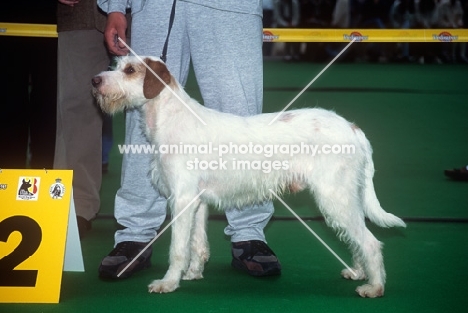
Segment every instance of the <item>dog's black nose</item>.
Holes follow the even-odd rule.
[[[94,87],[98,87],[102,82],[102,78],[100,76],[96,76],[92,78],[92,84]]]

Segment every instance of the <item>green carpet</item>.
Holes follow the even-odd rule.
[[[296,221],[272,221],[266,231],[270,244],[282,261],[283,271],[281,277],[265,278],[253,278],[231,268],[229,242],[223,235],[224,221],[210,221],[209,228],[212,256],[206,267],[203,281],[182,281],[180,289],[171,294],[148,294],[146,286],[153,279],[162,277],[167,269],[168,249],[170,234],[166,233],[155,243],[152,268],[136,274],[128,280],[116,282],[100,281],[97,276],[97,266],[112,244],[113,221],[102,218],[94,223],[92,232],[82,241],[85,260],[86,273],[64,273],[63,278],[61,300],[59,304],[0,304],[0,313],[57,312],[97,313],[108,312],[257,312],[325,312],[329,313],[362,312],[465,312],[468,303],[465,271],[468,254],[466,243],[468,239],[468,224],[420,223],[410,223],[405,230],[382,230],[371,226],[371,230],[385,245],[384,251],[387,274],[386,296],[378,299],[362,299],[353,292],[360,283],[342,279],[339,274],[343,266],[304,228]],[[346,248],[322,222],[308,222],[309,226],[324,240],[349,264],[350,258]]]
[[[337,64],[330,67],[290,108],[321,107],[333,110],[362,127],[373,146],[376,171],[375,182],[378,198],[385,209],[411,221],[420,218],[431,218],[436,222],[409,222],[407,229],[382,229],[369,225],[372,232],[385,244],[384,251],[387,274],[386,296],[379,299],[361,299],[353,291],[359,283],[341,279],[339,273],[343,266],[297,221],[280,219],[292,216],[280,203],[275,203],[275,220],[271,221],[266,230],[268,242],[282,261],[283,273],[279,278],[253,278],[230,268],[230,245],[223,233],[225,221],[213,218],[208,224],[212,256],[206,267],[204,280],[181,283],[181,288],[172,294],[147,294],[146,286],[152,279],[161,278],[167,269],[168,249],[170,234],[166,233],[155,243],[152,268],[137,274],[128,280],[116,282],[100,281],[97,276],[97,268],[100,261],[112,248],[116,224],[111,218],[115,193],[120,181],[120,156],[115,145],[123,143],[123,115],[114,117],[115,143],[111,158],[110,172],[104,176],[101,217],[94,221],[92,230],[82,242],[86,273],[64,272],[60,304],[0,304],[0,312],[10,313],[47,312],[175,312],[340,312],[465,312],[468,305],[466,260],[468,256],[468,223],[461,223],[468,218],[467,184],[446,180],[443,169],[463,166],[468,163],[468,111],[467,66],[348,64]],[[265,113],[280,110],[323,68],[323,64],[270,62],[265,62]],[[307,221],[308,225],[347,262],[351,263],[347,249],[321,221]],[[302,217],[316,217],[320,214],[306,193],[285,197],[285,201]],[[201,99],[192,75],[187,86],[187,92]],[[454,218],[461,222],[440,222],[444,218]]]

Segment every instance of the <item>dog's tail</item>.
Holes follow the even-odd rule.
[[[355,129],[359,142],[364,151],[364,165],[362,193],[364,210],[366,216],[374,223],[381,227],[394,227],[392,226],[406,227],[406,225],[401,219],[394,215],[385,211],[381,206],[375,192],[373,181],[374,171],[375,173],[374,164],[372,158],[372,148],[363,131],[359,129]]]

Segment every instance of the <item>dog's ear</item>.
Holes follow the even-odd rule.
[[[147,67],[146,70],[143,86],[143,92],[146,99],[152,99],[156,97],[165,87],[165,86],[153,73],[157,74],[166,84],[169,84],[171,80],[171,75],[164,63],[147,58],[146,57],[145,62],[152,71],[150,71]]]

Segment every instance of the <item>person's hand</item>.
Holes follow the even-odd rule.
[[[80,0],[58,0],[58,2],[59,2],[66,5],[73,7],[74,5],[78,4]]]
[[[126,18],[124,14],[119,12],[113,12],[107,15],[107,23],[105,29],[104,35],[106,44],[110,53],[121,56],[126,55],[130,52],[129,51],[122,42],[118,40],[119,37],[126,42],[126,37],[125,33],[127,28],[127,22]]]

